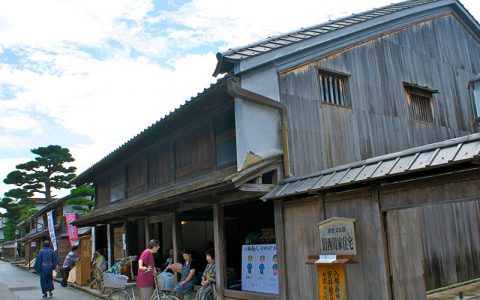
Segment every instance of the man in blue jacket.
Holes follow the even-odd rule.
[[[34,267],[36,272],[40,274],[40,281],[42,293],[42,298],[47,298],[47,291],[52,298],[53,294],[54,286],[52,277],[52,273],[58,263],[58,259],[57,255],[50,247],[50,242],[47,240],[43,242],[43,247],[40,251],[36,259]]]

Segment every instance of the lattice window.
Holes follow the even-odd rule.
[[[322,102],[335,105],[342,106],[350,107],[351,105],[348,88],[348,77],[349,76],[329,71],[319,70],[319,74],[320,94]]]
[[[434,124],[434,112],[433,93],[436,91],[425,88],[417,87],[418,86],[405,85],[406,90],[407,94],[407,98],[409,103],[410,113],[413,120],[418,122],[430,124]]]

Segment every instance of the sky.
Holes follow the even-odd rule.
[[[53,144],[68,148],[76,160],[74,164],[80,173],[217,80],[212,76],[216,63],[215,53],[238,47],[269,37],[390,4],[393,0],[338,0],[334,1],[316,0],[255,0],[231,1],[225,0],[41,0],[0,0],[0,180],[0,197],[13,186],[3,185],[3,179],[16,165],[34,159],[31,149]],[[462,0],[464,5],[476,19],[480,21],[480,0]],[[66,192],[56,191],[57,196],[63,196]]]

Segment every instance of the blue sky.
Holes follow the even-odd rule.
[[[2,180],[17,164],[33,159],[30,149],[51,144],[57,144],[70,149],[76,160],[75,165],[81,172],[215,81],[212,75],[216,62],[215,53],[240,46],[274,35],[321,23],[336,18],[390,4],[392,0],[333,1],[313,0],[279,1],[175,0],[157,1],[143,0],[12,0],[0,2],[0,176]],[[480,0],[464,0],[463,3],[476,19],[480,20]],[[0,195],[12,188],[1,182]]]

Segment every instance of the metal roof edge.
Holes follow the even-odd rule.
[[[405,14],[408,10],[412,16],[421,12],[427,12],[433,8],[449,8],[452,12],[456,12],[475,34],[480,38],[480,26],[473,16],[469,13],[461,3],[456,0],[448,0],[414,1],[410,0],[396,3],[367,11],[340,18],[327,22],[272,37],[240,47],[217,53],[217,64],[215,69],[214,76],[223,72],[229,72],[233,69],[236,69],[237,64],[244,63],[255,58],[258,60],[254,65],[253,61],[240,69],[239,73],[247,71],[271,61],[271,59],[262,63],[261,57],[273,52],[278,53],[280,50],[294,47],[307,41],[315,39],[350,28],[358,27],[354,32],[364,30],[358,26],[377,20],[380,18],[386,18],[383,23],[393,21],[391,16],[396,15],[402,17],[401,13]],[[227,56],[232,56],[239,52],[246,51],[250,48],[261,47],[262,44],[268,43],[277,39],[281,39],[293,35],[301,35],[302,33],[319,27],[326,26],[361,16],[370,14],[404,5],[413,4],[418,1],[420,3],[413,6],[407,7],[347,26],[335,29],[329,32],[278,47],[262,53],[258,53],[250,56],[246,55],[239,55],[239,58],[234,59]],[[271,56],[275,59],[279,59],[278,54]],[[291,56],[293,52],[285,55]],[[370,25],[370,27],[379,25]],[[302,52],[307,49],[301,49]],[[322,45],[320,42],[317,46]]]
[[[444,148],[462,143],[470,142],[480,140],[480,133],[476,133],[470,135],[464,136],[443,141],[424,145],[396,152],[374,157],[364,160],[342,165],[332,168],[327,169],[317,172],[297,177],[293,177],[282,180],[280,183],[281,184],[307,179],[309,178],[327,174],[334,172],[337,172],[365,165],[369,165],[377,163],[382,161],[394,159],[398,157],[402,157],[431,150],[438,148]]]

